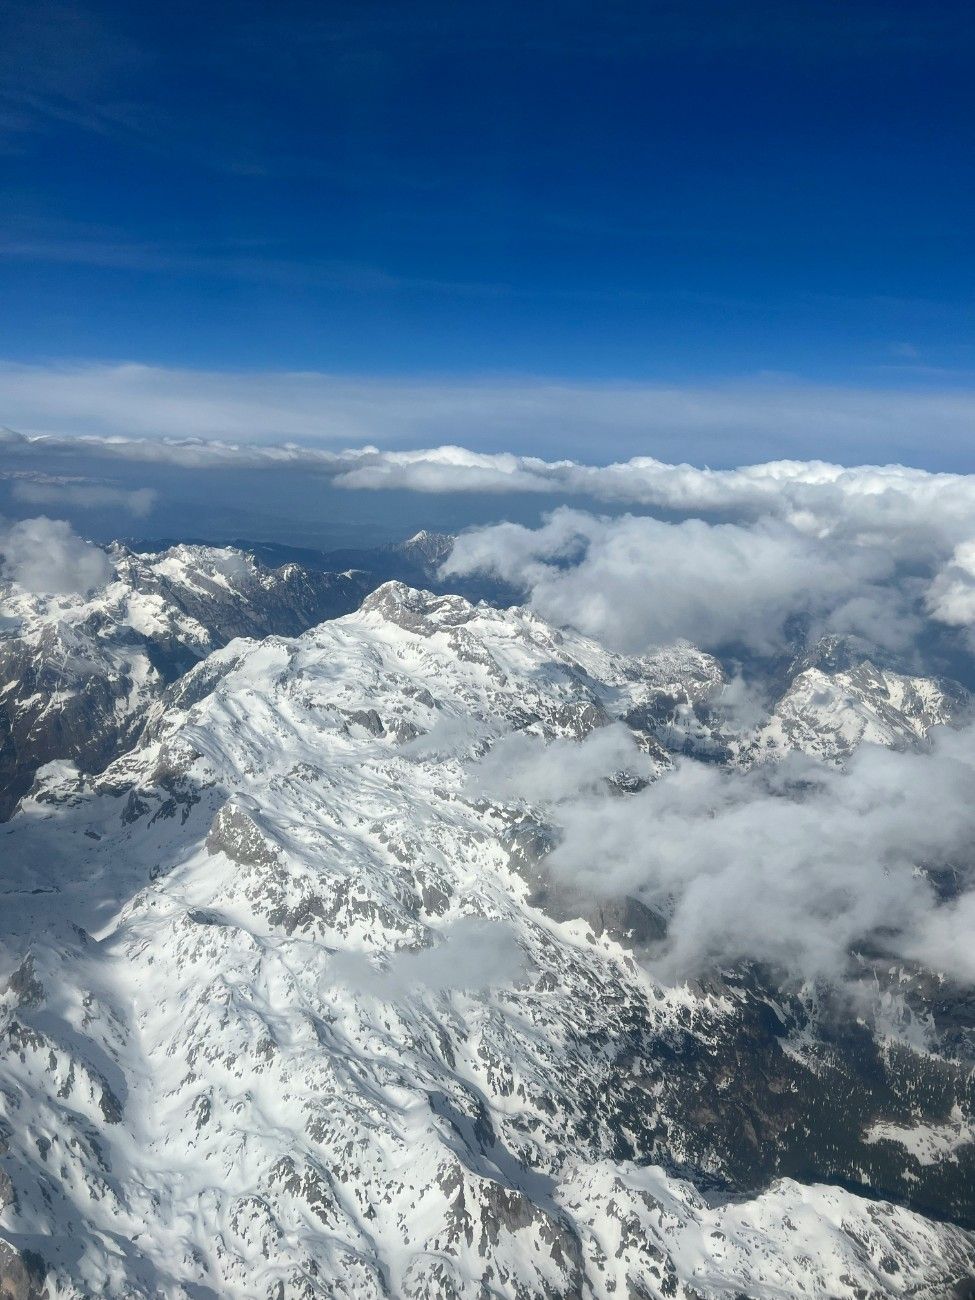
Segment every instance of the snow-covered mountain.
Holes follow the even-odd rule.
[[[829,672],[815,666],[800,670],[776,704],[772,714],[749,741],[746,751],[750,760],[771,758],[793,749],[826,761],[843,761],[863,742],[906,749],[924,738],[932,727],[961,719],[971,707],[967,692],[955,683],[904,674],[876,666],[867,658],[849,667]]]
[[[229,548],[251,554],[268,568],[279,568],[287,564],[295,564],[306,570],[333,572],[353,570],[371,575],[379,581],[396,580],[426,587],[435,587],[439,567],[449,555],[455,542],[454,535],[422,529],[406,539],[369,547],[348,547],[332,550],[323,550],[244,538],[236,539],[228,543]],[[182,543],[132,540],[129,548],[140,554],[150,554]],[[194,543],[204,548],[206,543]]]
[[[109,550],[115,574],[109,584],[87,595],[39,596],[0,580],[0,819],[8,815],[19,797],[29,789],[37,767],[54,759],[70,759],[86,771],[98,771],[135,739],[150,703],[193,664],[237,635],[298,634],[322,620],[354,609],[370,586],[360,574],[312,572],[292,563],[272,570],[236,549],[179,545],[157,553],[140,555],[118,545]]]
[[[955,681],[900,672],[889,666],[877,667],[864,646],[854,655],[836,653],[835,638],[825,638],[807,654],[796,659],[775,690],[777,674],[770,674],[743,711],[735,687],[717,658],[685,645],[669,652],[680,657],[680,671],[670,672],[665,651],[654,656],[660,680],[625,717],[627,724],[656,739],[667,751],[744,765],[777,760],[793,750],[830,763],[845,761],[863,743],[905,750],[921,743],[933,727],[960,723],[971,715],[972,702],[968,691]],[[758,697],[772,695],[766,712],[759,709]]]
[[[604,771],[617,796],[671,763],[673,751],[727,752],[718,662],[688,647],[642,658],[619,655],[517,609],[497,610],[391,583],[370,594],[358,611],[298,635],[233,640],[192,667],[151,704],[138,744],[94,776],[63,760],[41,769],[33,794],[3,830],[3,953],[0,1048],[0,1293],[57,1297],[416,1297],[741,1297],[960,1297],[973,1294],[975,1243],[963,1226],[975,1223],[972,1067],[929,1035],[923,1046],[746,968],[695,986],[659,984],[634,957],[660,918],[575,897],[547,875],[545,814],[515,794],[490,796],[471,781],[478,763],[513,732],[571,743],[620,721],[638,740],[644,775]],[[917,722],[877,733],[886,744],[947,714],[949,705],[866,673],[841,685],[855,713],[880,694]],[[781,740],[806,747],[816,708],[834,725],[815,688],[808,702],[778,708],[806,720]]]

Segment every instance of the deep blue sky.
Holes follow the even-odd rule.
[[[134,360],[161,365],[401,374],[540,374],[598,378],[711,379],[775,371],[866,386],[970,384],[975,371],[975,140],[975,9],[968,3],[828,3],[425,3],[52,4],[6,0],[0,42],[0,358]]]

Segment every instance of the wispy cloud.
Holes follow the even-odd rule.
[[[14,482],[11,495],[17,500],[32,505],[53,505],[75,507],[83,509],[116,508],[123,510],[137,518],[145,518],[152,510],[158,494],[151,488],[128,490],[97,483],[73,483],[65,484],[25,479]]]
[[[83,230],[46,233],[27,233],[15,228],[0,234],[0,259],[15,262],[79,266],[111,271],[130,271],[245,281],[262,284],[343,288],[355,293],[412,293],[469,297],[503,297],[515,291],[507,284],[409,274],[361,261],[323,258],[296,251],[289,253],[266,241],[245,240],[216,245],[213,241],[130,239],[120,232]]]
[[[112,24],[80,6],[46,0],[42,3],[6,6],[0,44],[0,104],[6,105],[5,126],[8,145],[24,144],[29,138],[54,126],[67,126],[98,135],[121,135],[139,139],[154,136],[160,122],[140,104],[139,86],[150,60],[138,44],[123,35],[118,24]]]
[[[381,970],[372,965],[364,954],[345,952],[334,958],[329,968],[329,978],[385,1001],[395,1002],[424,992],[443,993],[454,991],[477,993],[518,980],[525,970],[525,959],[513,929],[503,921],[472,917],[459,918],[443,927],[437,945],[415,951],[393,953]]]

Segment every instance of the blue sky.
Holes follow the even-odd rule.
[[[576,382],[719,383],[768,377],[873,391],[975,389],[975,148],[975,10],[965,3],[457,3],[63,4],[14,2],[5,6],[0,59],[0,357],[9,363],[122,362],[220,372],[313,370],[332,375],[423,377],[567,377]]]

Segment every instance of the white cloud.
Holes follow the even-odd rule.
[[[580,742],[557,738],[546,745],[539,737],[516,733],[500,739],[477,766],[468,783],[469,794],[509,800],[523,799],[531,803],[560,801],[596,791],[617,772],[626,771],[634,775],[650,776],[650,766],[646,757],[640,752],[633,735],[623,724],[612,724],[595,730]]]
[[[444,492],[482,491],[546,493],[568,497],[586,496],[610,504],[691,516],[746,521],[776,519],[813,538],[832,537],[856,543],[872,539],[880,541],[896,556],[933,558],[975,533],[975,475],[935,473],[899,465],[863,465],[850,467],[821,461],[778,461],[726,469],[710,469],[640,457],[621,463],[595,467],[570,461],[546,462],[535,458],[474,453],[460,448],[443,447],[425,451],[361,453],[351,467],[335,464],[336,483],[353,488],[400,488]]]
[[[671,524],[650,517],[629,515],[610,519],[560,507],[537,530],[505,523],[461,534],[442,570],[447,575],[488,571],[526,590],[531,605],[545,620],[574,627],[612,647],[632,652],[685,639],[708,649],[738,643],[760,653],[771,653],[782,647],[785,621],[792,615],[807,614],[823,629],[857,632],[884,646],[905,647],[918,629],[899,590],[889,585],[895,569],[888,549],[872,544],[854,546],[809,536],[776,519],[749,524],[711,524],[693,519]]]
[[[113,571],[111,563],[104,551],[82,540],[65,521],[40,516],[0,527],[0,557],[3,575],[25,590],[41,594],[55,594],[86,591],[101,586],[111,578]]]
[[[936,576],[926,595],[926,603],[932,617],[946,624],[957,626],[969,626],[975,623],[975,541],[969,540],[956,547],[950,559]]]
[[[123,510],[135,517],[144,518],[151,512],[158,494],[151,488],[142,488],[129,491],[98,484],[63,484],[22,480],[13,485],[12,494],[17,500],[36,505],[41,504],[67,505],[85,509],[113,507]]]
[[[425,759],[448,757],[460,750],[470,750],[479,744],[479,733],[482,729],[471,718],[444,713],[438,716],[430,730],[400,745],[400,752],[412,756]]]
[[[928,751],[903,753],[867,746],[854,756],[846,773],[796,755],[784,763],[741,773],[687,759],[638,793],[625,797],[581,796],[573,771],[560,786],[566,755],[552,748],[544,778],[537,776],[544,759],[536,753],[534,791],[561,841],[546,861],[556,876],[595,896],[636,896],[668,918],[668,931],[654,962],[663,977],[683,979],[744,958],[768,961],[800,977],[842,978],[851,952],[872,946],[966,980],[975,979],[971,931],[975,905],[975,730],[939,734]],[[958,875],[959,897],[945,903],[919,868],[950,865]]]
[[[896,610],[882,584],[870,578],[862,591],[850,590],[848,578],[875,565],[897,565],[935,583],[924,607],[932,620],[957,626],[967,623],[965,546],[975,538],[975,475],[932,473],[899,465],[846,467],[822,461],[777,461],[718,470],[641,457],[603,466],[446,446],[412,450],[381,450],[369,445],[344,449],[187,438],[27,436],[7,431],[0,438],[10,463],[34,466],[48,453],[79,452],[96,459],[172,465],[188,470],[229,468],[308,473],[350,490],[396,489],[429,493],[496,492],[502,514],[505,498],[520,493],[594,499],[610,505],[726,523],[750,530],[755,543],[750,570],[764,564],[768,592],[774,597],[772,538],[778,526],[781,578],[800,569],[810,599],[797,605],[814,611],[827,584],[820,570],[841,576],[830,609],[831,627],[859,632],[883,643],[903,642],[917,631],[902,602]],[[735,608],[743,619],[749,615],[738,596],[758,589],[748,581],[733,597],[728,618],[717,619],[724,595],[713,592],[711,619],[697,617],[689,626],[725,625],[734,636]],[[495,530],[481,548],[485,565],[491,548],[498,562],[521,534]],[[567,617],[595,630],[601,625],[590,609],[587,621],[575,600]],[[715,559],[732,582],[737,581],[733,554]],[[129,509],[143,509],[149,500],[144,488],[129,501]],[[734,532],[706,534],[724,541],[733,552]],[[458,553],[471,558],[475,543],[465,539]],[[663,606],[654,616],[655,627],[667,624]],[[552,617],[561,617],[557,601],[545,603]],[[906,587],[907,604],[923,593]],[[762,635],[754,632],[744,640],[755,645]],[[594,597],[608,604],[608,592]]]

